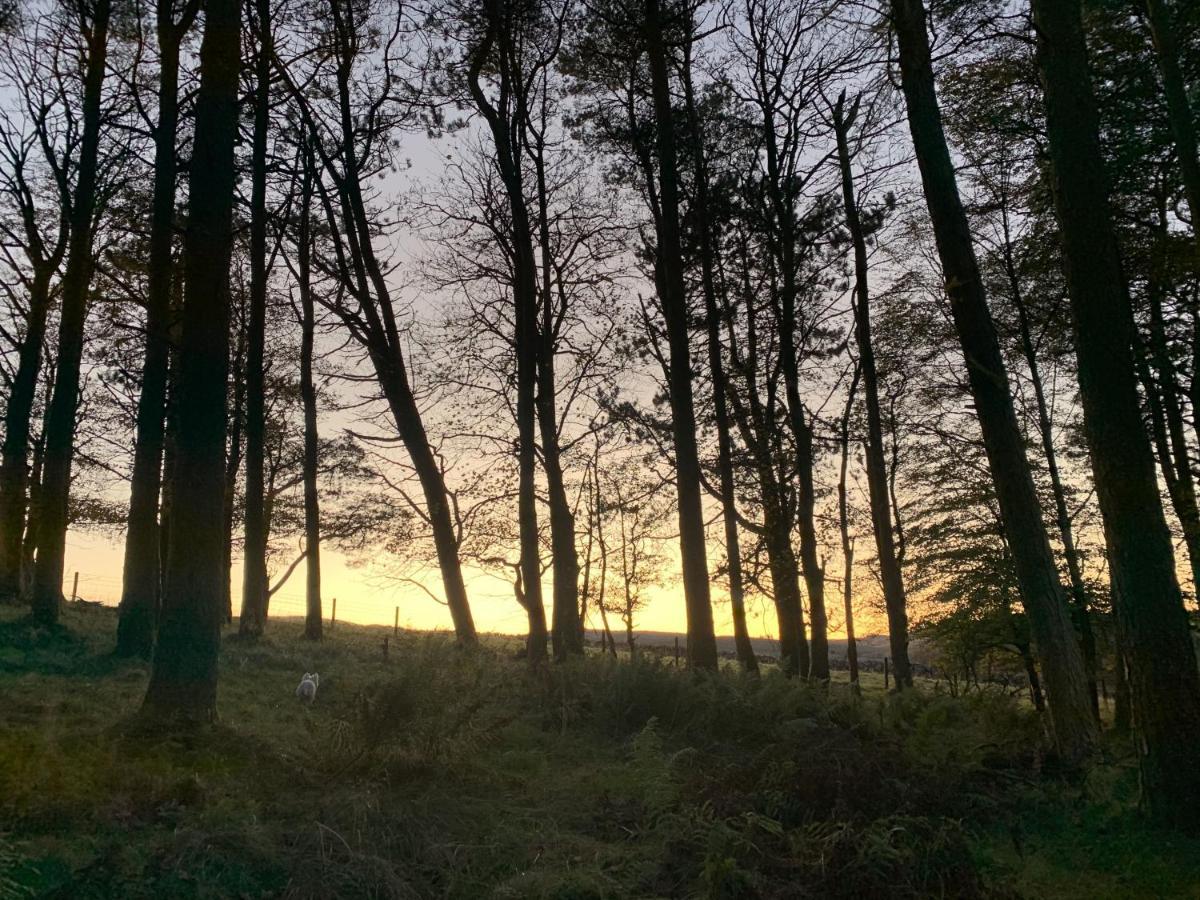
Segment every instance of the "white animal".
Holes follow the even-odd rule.
[[[320,680],[318,673],[305,673],[297,688],[295,693],[297,697],[311,704],[315,699]]]

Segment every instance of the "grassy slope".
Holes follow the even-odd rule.
[[[877,692],[858,702],[839,684],[826,697],[772,675],[754,683],[731,673],[698,681],[664,666],[593,659],[537,674],[512,657],[515,644],[498,639],[479,653],[461,654],[442,636],[402,634],[385,662],[379,645],[390,629],[341,626],[319,647],[299,641],[299,623],[273,622],[269,639],[255,646],[227,640],[222,655],[220,727],[187,738],[145,732],[132,717],[146,685],[146,666],[111,659],[116,616],[109,610],[76,604],[65,612],[66,634],[31,633],[11,609],[0,610],[0,897],[529,897],[1200,896],[1200,843],[1145,829],[1130,810],[1134,774],[1119,761],[1096,769],[1082,786],[1059,783],[1038,772],[1035,721],[1006,699],[886,698]],[[301,672],[316,670],[323,676],[318,702],[310,709],[292,696]]]

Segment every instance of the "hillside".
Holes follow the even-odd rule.
[[[1193,897],[1200,882],[1200,844],[1145,828],[1130,805],[1135,781],[1124,745],[1110,745],[1110,760],[1083,780],[1059,777],[1038,751],[1039,727],[1031,713],[1001,695],[884,697],[873,674],[859,699],[837,678],[826,692],[767,674],[750,680],[730,670],[700,678],[648,657],[637,663],[595,658],[533,672],[516,657],[517,641],[492,639],[474,653],[459,652],[441,636],[341,625],[321,645],[303,643],[297,622],[275,621],[261,643],[226,640],[221,652],[220,724],[197,733],[172,734],[136,717],[148,669],[109,656],[116,624],[113,610],[77,603],[66,608],[62,631],[34,630],[9,607],[0,612],[0,898],[287,898],[960,897]],[[320,689],[311,707],[293,695],[305,671],[321,673]]]

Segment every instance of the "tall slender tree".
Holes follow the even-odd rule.
[[[116,652],[121,656],[151,656],[159,599],[161,568],[158,510],[161,488],[171,337],[170,332],[177,173],[177,135],[179,120],[178,82],[181,45],[199,9],[199,0],[190,0],[176,21],[173,0],[160,0],[155,7],[159,53],[158,118],[153,130],[155,151],[146,301],[146,345],[137,412],[135,445],[126,536]]]
[[[1200,804],[1200,773],[1195,750],[1200,744],[1200,673],[1176,575],[1172,543],[1162,507],[1151,449],[1141,420],[1132,353],[1133,319],[1116,232],[1113,223],[1079,0],[1032,0],[1039,70],[1044,90],[1054,200],[1063,239],[1063,257],[1071,303],[1085,428],[1112,571],[1116,614],[1128,658],[1143,790],[1152,813],[1163,822],[1195,830],[1198,825],[1195,812]]]
[[[724,365],[720,332],[721,314],[718,307],[715,256],[718,251],[708,194],[710,174],[703,119],[697,104],[693,73],[692,41],[685,43],[682,75],[689,128],[692,140],[694,211],[692,218],[697,232],[707,345],[708,373],[712,388],[712,416],[717,436],[719,492],[725,540],[730,600],[736,651],[743,670],[757,674],[758,662],[748,630],[745,606],[745,583],[742,565],[733,457],[732,429],[727,396],[729,387]]]
[[[373,172],[380,153],[393,145],[385,138],[390,129],[410,123],[411,108],[403,104],[394,92],[396,60],[385,52],[372,72],[364,35],[375,27],[370,6],[330,0],[325,8],[330,19],[320,45],[303,54],[316,69],[304,77],[323,86],[319,93],[300,87],[299,73],[282,60],[277,67],[309,135],[321,175],[314,184],[324,218],[328,252],[321,255],[321,266],[340,287],[321,299],[367,353],[400,438],[411,459],[425,502],[422,514],[431,529],[448,607],[460,645],[475,645],[477,637],[464,581],[450,496],[440,463],[430,441],[411,381],[391,289],[375,243],[379,223],[373,222],[363,183]],[[388,50],[395,50],[408,10],[388,6],[392,18]],[[356,99],[366,98],[364,107],[356,107]]]
[[[26,129],[6,117],[0,130],[1,175],[4,194],[11,198],[21,225],[6,235],[6,243],[22,248],[30,272],[23,286],[27,294],[23,336],[17,349],[17,365],[10,384],[4,414],[4,437],[0,458],[0,599],[16,600],[20,593],[25,560],[30,557],[34,541],[25,541],[27,510],[33,507],[31,488],[39,480],[29,478],[30,454],[35,400],[41,375],[48,317],[53,303],[52,286],[67,250],[71,222],[69,196],[71,176],[76,167],[77,141],[72,133],[61,143],[54,138],[54,116],[56,108],[67,103],[58,81],[49,90],[35,74],[38,66],[27,55],[41,53],[43,48],[32,42],[24,44],[11,63],[22,77],[14,85],[30,118]],[[39,214],[37,179],[42,163],[52,172],[58,210],[54,215]],[[10,267],[16,272],[21,268],[14,262]]]
[[[31,589],[32,610],[35,620],[48,624],[57,623],[62,594],[69,498],[85,324],[93,264],[92,254],[97,204],[97,181],[102,123],[102,101],[108,49],[111,0],[80,1],[70,6],[70,14],[77,20],[86,56],[82,115],[83,122],[77,183],[71,201],[71,230],[62,285],[62,307],[56,355],[57,371],[47,419],[37,519],[37,553]]]
[[[315,333],[315,301],[313,295],[311,255],[312,248],[311,211],[315,165],[312,149],[306,135],[302,135],[301,159],[302,163],[300,202],[296,240],[297,246],[297,266],[296,277],[301,310],[300,382],[304,421],[304,446],[303,473],[306,574],[306,609],[304,635],[308,640],[320,640],[323,635],[321,584],[321,533],[318,482],[318,444],[317,393],[313,370]]]
[[[229,355],[230,263],[232,249],[240,51],[240,0],[207,0],[200,56],[200,83],[196,100],[195,135],[189,169],[188,223],[184,238],[184,287],[176,444],[172,476],[173,507],[162,611],[151,677],[143,707],[151,714],[191,722],[212,721],[216,716],[218,651],[220,640],[224,534],[224,463],[226,428],[226,395]]]
[[[861,98],[856,98],[847,110],[844,92],[835,103],[832,111],[846,224],[853,250],[855,280],[854,297],[855,336],[858,349],[867,420],[866,464],[872,523],[888,621],[891,656],[897,690],[912,686],[912,672],[908,654],[908,629],[907,598],[895,546],[885,454],[878,375],[871,333],[870,295],[866,236],[854,185],[852,154],[850,148],[850,132],[859,111]]]
[[[1093,754],[1099,734],[1087,694],[1087,680],[1079,645],[1063,595],[1014,407],[1005,366],[990,313],[941,118],[936,91],[924,0],[892,0],[891,6],[908,121],[945,282],[1003,522],[1045,678],[1054,744],[1067,762],[1078,762]]]
[[[268,527],[265,506],[264,470],[265,460],[265,354],[268,265],[267,237],[268,219],[267,201],[268,133],[271,110],[272,41],[271,4],[266,0],[253,0],[251,17],[256,44],[254,68],[253,127],[250,167],[250,259],[251,275],[249,284],[246,371],[245,470],[243,588],[239,633],[251,637],[260,635],[265,627],[269,587],[267,564]]]
[[[658,163],[658,187],[660,214],[658,218],[655,269],[656,279],[665,317],[670,357],[670,398],[674,444],[682,568],[687,621],[687,653],[689,666],[702,669],[717,669],[718,661],[710,594],[693,391],[688,307],[683,274],[680,217],[680,199],[677,144],[671,95],[669,54],[664,30],[663,13],[659,0],[644,0],[644,28],[653,102]]]
[[[522,33],[539,13],[536,4],[510,3],[489,0],[483,4],[484,30],[478,45],[472,49],[467,79],[471,97],[488,125],[496,151],[496,164],[505,190],[512,228],[515,339],[519,478],[518,509],[521,572],[525,606],[529,621],[527,652],[530,662],[536,664],[546,657],[547,632],[542,594],[536,487],[536,449],[539,336],[538,329],[539,309],[533,227],[526,198],[521,151],[523,126],[532,113],[529,92],[532,78],[551,61],[538,58],[538,46],[532,35]],[[494,102],[486,93],[481,78],[485,64],[495,67],[498,97]],[[568,650],[562,634],[555,648],[555,657],[564,657]],[[525,59],[526,50],[534,59]]]

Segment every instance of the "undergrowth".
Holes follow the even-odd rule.
[[[60,631],[34,630],[9,610],[0,611],[0,897],[587,898],[654,897],[751,898],[1197,896],[1200,891],[1200,844],[1150,830],[1136,817],[1136,778],[1121,743],[1112,744],[1112,761],[1073,781],[1046,768],[1034,713],[1001,696],[853,695],[841,684],[819,689],[776,676],[692,675],[650,658],[633,661],[595,657],[535,672],[515,657],[515,643],[496,637],[472,653],[458,650],[445,635],[403,634],[382,651],[383,630],[340,625],[319,646],[303,642],[298,622],[275,622],[261,642],[226,642],[221,659],[220,724],[191,734],[147,733],[134,716],[146,685],[147,666],[111,657],[116,616],[109,610],[73,604]],[[304,671],[320,671],[322,685],[312,707],[297,701],[292,690]]]

